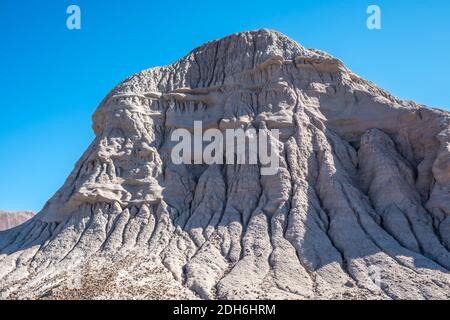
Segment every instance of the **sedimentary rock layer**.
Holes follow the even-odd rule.
[[[5,230],[10,229],[23,223],[34,216],[34,213],[30,212],[22,211],[24,212],[12,212],[0,211],[0,231],[4,231]]]

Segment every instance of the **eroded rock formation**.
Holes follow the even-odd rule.
[[[116,87],[102,102],[93,116],[93,127],[96,137],[63,186],[37,216],[23,225],[0,234],[0,298],[181,298],[227,299],[270,298],[306,299],[321,298],[356,299],[450,299],[450,115],[446,112],[399,100],[348,70],[340,61],[321,51],[306,49],[278,32],[261,30],[236,34],[201,46],[170,66],[149,69],[131,77]],[[231,128],[280,129],[280,168],[275,176],[262,176],[260,165],[174,165],[170,160],[171,134],[177,128],[191,129],[195,120],[203,121],[203,128]]]

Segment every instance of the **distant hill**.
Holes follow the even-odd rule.
[[[0,231],[10,229],[25,222],[34,216],[34,213],[25,211],[21,212],[10,212],[0,211]]]

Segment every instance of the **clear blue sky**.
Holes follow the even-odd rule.
[[[399,97],[442,108],[450,108],[450,1],[382,0],[258,1],[239,0],[215,1],[73,0],[48,0],[44,1],[0,0],[0,68],[1,72],[0,83],[0,210],[40,210],[47,200],[62,184],[76,162],[93,138],[91,127],[91,116],[101,99],[119,82],[131,74],[150,67],[169,64],[203,43],[235,32],[264,28],[277,29],[306,46],[324,50],[343,60],[353,71],[383,87]],[[366,8],[371,4],[378,4],[382,10],[382,31],[369,31],[366,27]],[[66,27],[66,8],[71,4],[78,4],[82,11],[82,30],[70,32]]]

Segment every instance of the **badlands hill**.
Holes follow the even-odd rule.
[[[146,70],[127,79],[108,94],[93,116],[93,127],[96,137],[79,161],[65,183],[38,215],[23,225],[0,234],[0,298],[40,298],[231,299],[275,298],[298,299],[330,298],[345,299],[450,299],[450,113],[398,99],[348,70],[340,61],[321,51],[305,48],[278,32],[260,30],[236,34],[203,45],[172,65]],[[171,133],[178,128],[192,129],[194,120],[202,120],[205,128],[254,128],[258,130],[280,129],[280,138],[270,143],[279,149],[280,168],[274,176],[261,176],[261,165],[174,165],[170,159]]]
[[[30,212],[12,212],[0,211],[0,231],[4,231],[5,230],[10,229],[21,224],[30,219],[34,216],[34,213]]]

